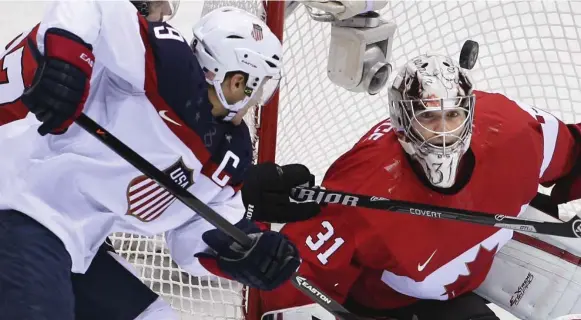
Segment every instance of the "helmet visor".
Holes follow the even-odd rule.
[[[281,78],[280,73],[274,76],[268,76],[263,79],[261,83],[256,90],[252,90],[248,85],[245,94],[250,98],[250,104],[255,105],[264,105],[271,101],[272,98],[278,89],[280,84]],[[250,83],[254,79],[249,79]]]

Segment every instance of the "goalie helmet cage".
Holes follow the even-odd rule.
[[[391,62],[396,69],[418,54],[429,52],[446,54],[458,59],[462,44],[469,39],[481,43],[478,62],[470,74],[477,89],[503,93],[512,98],[548,111],[568,123],[581,122],[581,2],[569,1],[415,1],[395,0],[388,2],[380,15],[398,25],[394,41]],[[340,155],[347,150],[374,124],[387,117],[387,94],[385,90],[374,96],[349,92],[332,84],[325,73],[330,35],[330,25],[312,20],[303,6],[294,1],[269,1],[247,0],[217,1],[204,2],[202,14],[226,5],[243,8],[265,19],[270,28],[283,40],[283,76],[279,91],[266,106],[260,107],[245,118],[254,134],[255,156],[258,162],[275,160],[281,164],[302,163],[308,166],[320,182],[327,167]],[[141,279],[170,302],[174,308],[181,311],[183,319],[260,319],[261,312],[259,294],[234,282],[208,277],[190,277],[172,262],[160,236],[153,239],[118,233],[113,239],[120,253],[137,266]],[[570,214],[581,209],[577,203],[562,206],[562,212]]]

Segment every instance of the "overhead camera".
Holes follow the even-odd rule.
[[[393,68],[389,62],[391,53],[394,35],[397,25],[382,19],[377,12],[371,11],[346,20],[332,21],[331,39],[327,69],[329,79],[335,84],[353,92],[366,92],[371,95],[376,94],[385,86]]]

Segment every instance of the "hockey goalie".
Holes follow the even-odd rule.
[[[566,240],[556,237],[533,238],[508,230],[456,221],[427,219],[422,217],[333,204],[322,206],[320,212],[309,219],[292,215],[292,210],[268,210],[281,204],[283,197],[271,195],[270,200],[252,196],[252,188],[264,188],[267,179],[247,180],[243,192],[246,204],[262,203],[252,208],[253,219],[287,223],[282,230],[299,248],[302,262],[298,272],[357,316],[376,319],[425,320],[499,320],[482,296],[494,301],[521,319],[550,319],[581,310],[578,300],[581,292],[578,257],[565,251],[581,250],[580,240]],[[539,184],[554,187],[546,202],[555,205],[580,198],[580,125],[567,125],[542,110],[499,94],[475,90],[467,72],[449,57],[437,55],[421,55],[408,62],[398,73],[390,88],[390,119],[379,122],[327,170],[323,183],[324,188],[431,205],[523,217],[528,204],[536,197]],[[273,291],[261,293],[263,319],[335,319],[291,285],[287,283]],[[285,167],[265,163],[260,169],[280,173],[284,176]],[[272,187],[273,194],[286,192],[284,187]],[[270,178],[268,185],[277,186]],[[549,249],[544,252],[534,247]]]

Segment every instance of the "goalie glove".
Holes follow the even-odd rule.
[[[317,215],[320,211],[320,205],[314,201],[304,202],[291,202],[289,197],[292,188],[302,185],[314,186],[314,177],[310,172],[306,166],[299,164],[293,164],[282,166],[272,163],[262,163],[249,168],[245,175],[244,183],[242,189],[242,197],[246,210],[246,216],[249,220],[262,222],[275,223],[283,223],[307,220]]]
[[[321,10],[332,15],[337,20],[345,20],[353,17],[359,14],[371,11],[376,11],[383,8],[387,5],[387,1],[371,0],[361,1],[363,0],[349,1],[337,1],[316,0],[312,1],[302,1],[303,4],[309,7]]]

